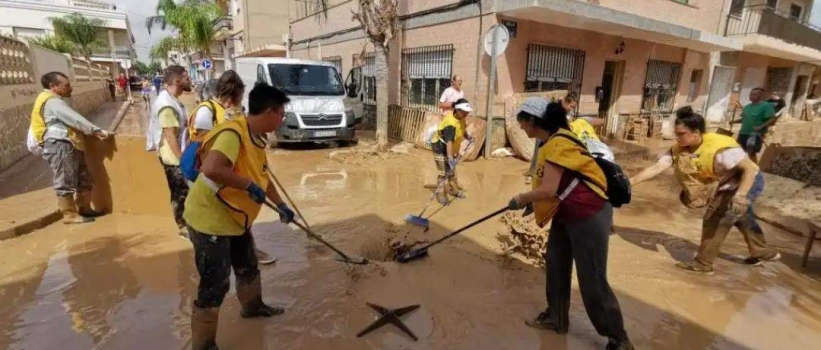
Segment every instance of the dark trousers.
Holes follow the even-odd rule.
[[[53,172],[53,188],[58,196],[62,196],[71,195],[77,192],[84,192],[92,190],[92,178],[86,162],[84,152],[74,147],[70,141],[50,139],[44,142],[43,149],[43,157],[48,163]]]
[[[609,235],[611,231],[613,211],[612,207],[608,202],[598,213],[583,221],[567,224],[553,221],[549,234],[545,256],[547,279],[546,290],[551,319],[561,328],[566,329],[569,325],[569,315],[571,291],[572,266],[575,261],[581,295],[587,313],[597,332],[601,335],[618,342],[628,341],[619,304],[608,282],[606,273]]]
[[[184,204],[188,194],[189,188],[179,166],[166,165],[160,161],[164,170],[170,192],[170,201],[173,213],[174,219],[179,229],[183,229],[186,225],[183,215],[185,207]]]
[[[239,236],[216,236],[199,232],[189,226],[189,234],[194,248],[196,265],[200,278],[195,306],[202,308],[208,308],[219,307],[230,288],[230,276],[232,267],[237,280],[237,284],[244,285],[250,284],[259,274],[258,261],[254,253],[255,249],[253,237],[249,231]]]

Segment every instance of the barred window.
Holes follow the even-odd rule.
[[[342,56],[330,56],[328,57],[323,57],[323,61],[333,64],[335,68],[336,68],[340,75],[342,75],[343,71],[342,70]]]
[[[585,57],[585,51],[558,47],[530,44],[528,48],[528,59],[526,69],[525,92],[536,92],[558,90],[566,90],[574,92],[578,95],[581,89]]]
[[[435,111],[439,111],[438,102],[442,93],[451,83],[453,52],[453,45],[440,45],[406,49],[402,50],[402,105]]]
[[[655,112],[672,112],[681,68],[680,63],[657,60],[648,60],[642,106],[642,111]]]

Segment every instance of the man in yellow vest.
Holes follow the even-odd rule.
[[[58,72],[51,72],[42,76],[41,83],[44,89],[36,99],[31,115],[31,123],[29,131],[29,149],[36,153],[40,153],[49,164],[54,174],[53,187],[58,197],[58,207],[63,216],[63,222],[67,224],[92,222],[100,214],[91,208],[91,199],[92,179],[85,160],[85,151],[84,135],[91,135],[102,140],[109,137],[110,133],[93,124],[71,108],[65,99],[70,98],[72,93],[71,81],[65,74]]]
[[[184,217],[188,225],[191,240],[194,246],[196,266],[200,276],[197,295],[192,312],[192,350],[217,349],[216,338],[219,309],[230,286],[230,277],[232,266],[236,279],[236,289],[243,318],[268,317],[283,313],[284,309],[268,306],[262,300],[260,278],[257,259],[254,253],[254,239],[249,230],[266,199],[276,204],[282,221],[288,223],[294,220],[294,213],[283,201],[266,174],[265,134],[276,130],[283,125],[284,107],[290,100],[282,91],[267,84],[258,84],[249,94],[249,115],[245,118],[239,118],[219,124],[205,136],[199,150],[201,162],[200,173],[190,190],[185,205]]]
[[[187,142],[187,116],[184,106],[178,99],[184,92],[191,92],[191,82],[188,73],[183,66],[173,65],[166,68],[164,74],[164,80],[167,85],[166,89],[159,92],[152,105],[151,112],[151,119],[148,138],[154,142],[148,149],[157,149],[159,160],[164,170],[170,193],[170,201],[174,218],[178,228],[178,234],[185,239],[188,235],[186,225],[183,217],[184,205],[188,191],[188,185],[180,170],[180,157]]]
[[[450,195],[454,197],[465,198],[464,190],[459,185],[456,176],[455,169],[458,162],[462,141],[467,137],[465,120],[471,111],[473,110],[466,99],[459,99],[453,105],[453,113],[447,112],[439,125],[437,131],[433,136],[431,144],[435,155],[434,158],[438,172],[438,179],[440,184],[446,181],[441,189],[437,188],[436,198],[441,204],[446,205],[449,201],[446,195]]]

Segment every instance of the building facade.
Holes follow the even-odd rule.
[[[389,103],[435,110],[439,97],[453,75],[461,75],[466,97],[477,107],[476,115],[485,116],[490,58],[484,51],[483,38],[494,24],[504,25],[510,34],[508,46],[498,60],[495,94],[491,99],[491,115],[504,115],[504,102],[511,94],[561,89],[573,91],[579,95],[579,114],[607,117],[614,125],[627,115],[649,113],[668,115],[676,108],[688,105],[705,112],[712,122],[721,121],[737,100],[743,102],[750,88],[760,86],[781,92],[787,102],[798,105],[810,92],[821,61],[821,32],[807,23],[812,0],[745,1],[685,0],[410,0],[398,2],[402,27],[393,42],[389,54]],[[309,1],[291,0],[291,52],[292,57],[324,60],[336,63],[345,78],[353,67],[361,66],[365,78],[373,75],[373,50],[359,25],[350,14],[359,7],[356,1],[335,0],[324,13]],[[375,89],[366,78],[365,89]],[[756,22],[755,11],[763,13]],[[370,91],[367,100],[379,92]]]
[[[127,13],[117,9],[116,5],[104,2],[81,0],[0,0],[0,34],[24,39],[54,34],[54,28],[50,19],[77,13],[87,17],[100,19],[106,22],[99,34],[102,42],[106,43],[105,47],[95,50],[91,57],[92,61],[110,67],[112,74],[117,74],[136,62],[136,53],[134,47],[134,39]]]

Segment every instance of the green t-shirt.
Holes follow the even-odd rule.
[[[764,101],[757,103],[751,103],[745,106],[744,106],[742,114],[742,126],[739,134],[749,135],[757,132],[753,128],[762,125],[775,116],[775,110],[773,104]],[[762,130],[757,133],[762,134],[766,133],[766,130]]]

